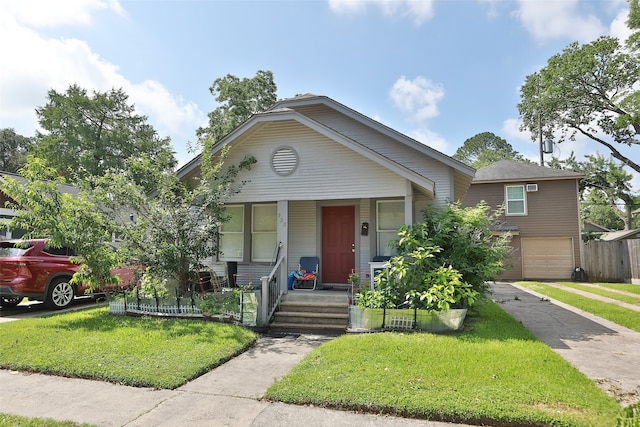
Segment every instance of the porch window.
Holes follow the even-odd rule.
[[[244,253],[243,249],[244,237],[244,206],[240,205],[231,205],[226,207],[226,214],[230,217],[229,221],[222,224],[220,238],[220,246],[221,254],[220,259],[224,261],[242,261]]]
[[[395,255],[395,249],[389,247],[389,242],[397,238],[397,231],[404,223],[404,201],[392,200],[387,201],[377,201],[377,255],[382,256],[390,256]]]
[[[505,190],[506,192],[506,215],[526,215],[526,194],[524,185],[516,185],[512,186],[506,186]]]
[[[260,204],[258,205],[253,205],[252,222],[252,242],[251,246],[252,250],[252,261],[261,262],[272,261],[277,241],[277,204]]]

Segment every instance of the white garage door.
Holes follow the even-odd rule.
[[[566,238],[521,238],[521,244],[523,275],[523,279],[561,280],[559,279],[570,280],[574,267],[574,255],[573,240],[570,236]]]

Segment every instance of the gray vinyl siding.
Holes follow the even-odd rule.
[[[525,182],[493,183],[472,184],[464,200],[464,206],[474,206],[482,200],[494,208],[505,203],[505,185],[523,185],[529,183],[538,183],[538,192],[526,192],[527,215],[513,216],[502,216],[505,225],[517,225],[519,230],[519,237],[513,239],[512,244],[515,251],[511,260],[513,268],[500,277],[505,280],[517,280],[522,279],[520,244],[520,239],[534,237],[573,237],[575,266],[581,266],[581,242],[579,224],[579,214],[577,181],[573,179],[560,180],[539,181],[533,180]]]
[[[319,249],[320,245],[318,241],[318,223],[316,201],[296,201],[289,203],[289,213],[288,236],[289,241],[287,265],[288,265],[288,271],[292,271],[298,268],[300,258],[304,256],[316,256],[320,257]]]
[[[257,159],[250,172],[251,179],[243,186],[241,192],[230,197],[229,203],[270,201],[275,200],[326,200],[371,197],[393,197],[404,196],[406,189],[406,179],[342,145],[294,121],[281,121],[267,124],[249,138],[235,143],[229,154],[227,164],[237,164],[246,156],[253,156]],[[282,145],[293,148],[299,156],[299,166],[290,176],[280,176],[271,169],[271,154]],[[244,179],[241,173],[237,181]]]
[[[455,197],[450,167],[407,146],[375,130],[324,105],[319,105],[295,108],[297,111],[330,128],[346,136],[392,160],[411,169],[436,183],[436,203],[442,204]]]

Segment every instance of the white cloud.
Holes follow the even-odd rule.
[[[75,26],[80,25],[85,26],[92,24],[92,14],[96,11],[108,9],[124,17],[125,13],[118,0],[68,0],[62,1],[40,0],[22,0],[18,1],[4,0],[0,6],[3,15],[9,15],[14,17],[20,23],[31,27],[42,28],[50,28],[71,25]]]
[[[554,39],[565,38],[582,42],[589,42],[601,35],[606,33],[606,28],[595,15],[582,12],[578,0],[547,1],[531,0],[518,0],[518,9],[513,13],[521,22],[527,31],[537,40],[541,42]]]
[[[363,13],[369,5],[376,5],[381,8],[384,14],[388,16],[407,16],[413,19],[415,25],[420,25],[433,17],[433,0],[329,0],[329,6],[331,10],[337,13]]]
[[[443,153],[446,153],[448,149],[448,144],[444,137],[426,128],[421,128],[408,134],[412,138],[420,142],[425,145],[430,147]]]
[[[610,26],[610,35],[617,38],[622,41],[626,40],[632,33],[632,30],[628,27],[626,22],[628,18],[629,8],[620,11],[616,17],[612,22]]]
[[[0,91],[2,98],[0,105],[0,127],[12,127],[20,134],[33,135],[38,126],[35,111],[36,107],[45,105],[48,90],[64,91],[73,83],[90,91],[105,91],[121,87],[129,96],[129,102],[135,104],[137,113],[147,115],[150,122],[162,137],[172,135],[174,144],[183,144],[195,135],[195,129],[206,122],[206,115],[200,111],[196,105],[170,93],[160,82],[148,80],[140,82],[131,82],[120,72],[119,67],[94,52],[85,41],[72,38],[48,38],[23,25],[11,14],[16,7],[5,8],[8,2],[1,2],[0,7],[0,40],[19,40],[19,43],[0,43],[0,57],[21,59],[6,62],[0,75]],[[66,24],[90,21],[91,12],[99,5],[117,10],[118,2],[88,1],[74,2],[79,15],[86,14],[90,17]],[[54,16],[52,22],[61,23],[65,21]],[[68,11],[66,2],[62,2],[65,6],[60,8]]]
[[[439,114],[437,103],[444,97],[445,93],[444,88],[440,85],[435,83],[424,77],[419,76],[412,80],[408,80],[405,76],[401,76],[394,84],[390,92],[390,96],[395,106],[399,108],[403,111],[410,114],[414,120],[420,121],[438,116]]]

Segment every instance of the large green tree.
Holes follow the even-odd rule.
[[[523,123],[522,127],[529,130],[536,139],[541,128],[544,137],[553,139],[559,135],[559,143],[582,135],[606,147],[613,157],[635,171],[640,173],[640,166],[637,162],[638,155],[627,155],[621,149],[623,145],[635,149],[640,143],[640,93],[638,86],[640,79],[640,51],[625,49],[615,37],[603,37],[584,45],[574,43],[549,59],[546,66],[539,71],[526,77],[525,83],[521,88],[521,101],[518,106]]]
[[[619,229],[621,224],[626,230],[632,228],[632,212],[636,207],[634,194],[631,185],[633,175],[623,169],[622,165],[611,158],[606,158],[599,154],[585,156],[585,161],[576,160],[573,152],[567,159],[561,160],[554,158],[548,163],[552,167],[583,173],[585,177],[579,184],[581,196],[583,203],[582,216],[584,220],[593,222],[611,229]],[[602,223],[603,219],[607,223]]]
[[[47,159],[50,166],[56,169],[71,182],[85,178],[102,176],[108,171],[123,172],[132,169],[139,160],[148,159],[160,170],[172,170],[176,164],[169,138],[160,138],[155,130],[147,121],[147,117],[136,114],[133,105],[128,103],[128,95],[121,89],[115,89],[105,92],[94,91],[90,93],[76,85],[72,85],[63,94],[52,89],[47,93],[47,104],[36,109],[39,123],[45,132],[37,133],[37,143],[34,148],[34,155]],[[152,182],[153,178],[145,174],[144,170],[138,170],[133,179],[148,190],[153,188]]]
[[[199,143],[207,154],[211,146],[253,115],[257,113],[265,111],[273,105],[276,101],[277,88],[271,71],[259,70],[254,77],[241,79],[233,75],[229,74],[224,77],[215,79],[209,90],[220,105],[208,114],[209,122],[207,126],[201,127],[196,131]]]
[[[508,160],[527,161],[523,156],[513,149],[513,147],[504,139],[490,132],[482,132],[466,140],[461,147],[458,148],[452,157],[465,163],[476,169],[479,169],[501,160],[508,159]]]
[[[33,145],[33,138],[27,137],[17,134],[13,128],[0,129],[0,171],[15,173],[17,173],[19,169],[25,165],[27,152],[30,150]]]

